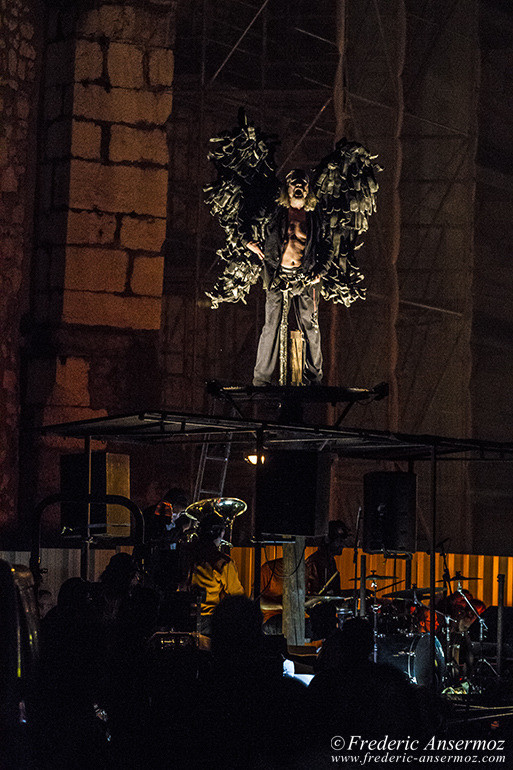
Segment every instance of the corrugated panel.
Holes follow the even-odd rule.
[[[484,601],[486,605],[497,604],[498,596],[498,586],[497,577],[499,573],[505,574],[505,604],[513,607],[513,557],[477,555],[447,554],[447,566],[452,576],[458,569],[466,576],[480,578],[476,580],[463,582],[463,588],[470,591],[474,597]],[[41,549],[41,567],[48,570],[44,577],[43,587],[51,591],[56,601],[60,586],[66,579],[80,575],[80,549]],[[378,580],[378,596],[387,592],[385,588],[395,581],[405,581],[405,560],[386,559],[380,554],[367,555],[367,571],[387,576],[386,580]],[[254,552],[252,548],[233,548],[232,554],[247,595],[251,595],[254,564]],[[412,582],[421,587],[429,586],[430,563],[428,554],[418,551],[412,558]],[[98,549],[91,551],[90,568],[90,580],[97,580],[116,551]],[[341,576],[341,585],[345,588],[353,585],[354,570],[352,549],[344,549],[343,554],[336,559]],[[29,551],[0,551],[0,557],[13,564],[29,565]],[[281,546],[266,546],[262,551],[262,563],[282,556]],[[436,566],[436,581],[441,580],[443,572],[443,560],[437,553]],[[122,546],[117,551],[131,552],[131,547]],[[403,582],[389,590],[400,590],[405,586]],[[315,549],[307,547],[305,554],[306,559]],[[358,571],[363,552],[358,550]]]

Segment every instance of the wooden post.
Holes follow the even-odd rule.
[[[305,641],[305,577],[304,558],[305,536],[297,536],[294,542],[283,544],[284,569],[283,598],[283,633],[289,645],[303,645]]]

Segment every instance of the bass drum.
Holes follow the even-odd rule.
[[[431,686],[430,654],[431,634],[427,633],[406,635],[396,634],[385,637],[378,637],[378,651],[377,662],[390,665],[398,669],[407,675],[412,683],[425,686]],[[438,684],[442,684],[445,674],[445,659],[442,647],[439,640],[435,637],[435,673]]]

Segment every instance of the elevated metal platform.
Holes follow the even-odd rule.
[[[232,434],[232,442],[252,447],[257,443],[264,448],[296,449],[302,446],[308,450],[331,451],[345,457],[374,460],[427,460],[448,458],[481,461],[513,461],[513,442],[506,443],[428,435],[414,435],[367,429],[275,423],[239,418],[228,418],[179,412],[150,410],[141,412],[46,426],[41,429],[43,433],[84,439],[111,440],[122,443],[145,444],[169,443],[190,444],[203,443],[208,435],[209,442],[226,441],[226,434]],[[315,387],[301,390],[316,391]]]
[[[437,535],[437,465],[440,460],[508,462],[513,461],[513,444],[469,439],[460,439],[431,435],[413,435],[383,431],[332,426],[276,423],[241,418],[237,419],[167,411],[150,410],[142,412],[43,427],[43,433],[84,439],[86,451],[90,452],[91,439],[110,440],[134,444],[175,443],[194,443],[222,441],[230,434],[232,443],[242,444],[260,451],[267,448],[292,449],[303,448],[320,452],[327,451],[334,452],[343,457],[368,460],[424,461],[430,462],[431,533],[430,552],[430,627],[435,628],[435,606],[436,586],[435,563]],[[430,637],[430,663],[432,688],[436,688],[436,671],[435,634]],[[321,398],[322,388],[294,388],[298,398]],[[233,392],[229,398],[245,400],[265,395],[245,388],[245,392]],[[33,563],[39,558],[39,538],[34,543]],[[343,400],[341,393],[328,393],[330,399]],[[285,397],[283,392],[267,392],[268,396]],[[346,392],[346,396],[359,395]]]
[[[345,407],[333,425],[334,428],[340,425],[354,404],[382,400],[389,395],[389,384],[383,381],[373,388],[349,387],[336,387],[319,385],[303,386],[254,386],[226,384],[216,380],[207,383],[206,392],[214,398],[229,404],[240,417],[244,419],[243,407],[254,409],[261,405],[274,407],[277,422],[282,423],[304,424],[303,410],[305,406],[313,404],[329,404],[334,407],[341,403],[345,403]]]

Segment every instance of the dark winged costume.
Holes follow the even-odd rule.
[[[310,382],[319,382],[322,376],[322,360],[317,319],[318,296],[348,306],[357,299],[364,299],[363,276],[358,267],[355,252],[361,245],[356,239],[368,229],[368,218],[376,208],[375,197],[378,187],[374,172],[381,170],[367,150],[362,145],[342,139],[320,163],[311,175],[309,186],[312,203],[306,213],[304,251],[300,266],[292,274],[280,268],[287,228],[287,208],[280,198],[280,184],[276,176],[274,154],[278,142],[275,136],[265,134],[249,122],[241,109],[237,127],[211,139],[210,157],[218,173],[217,181],[205,188],[206,203],[225,231],[227,244],[216,253],[226,266],[208,295],[214,309],[222,302],[246,301],[246,296],[261,274],[267,294],[266,321],[259,346],[254,384],[267,384],[277,359],[277,337],[283,292],[287,289],[296,297],[299,324],[306,338],[305,378]],[[263,260],[248,248],[248,243],[262,244]]]

